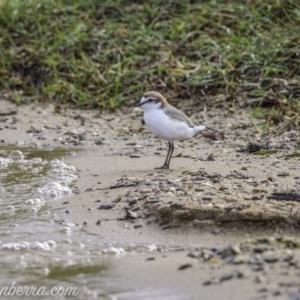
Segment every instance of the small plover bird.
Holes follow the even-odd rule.
[[[206,131],[207,127],[202,125],[198,125],[190,119],[181,111],[170,105],[164,96],[155,91],[149,91],[144,94],[138,104],[134,105],[136,107],[141,107],[144,113],[144,120],[147,127],[155,136],[168,141],[169,148],[166,159],[163,165],[156,169],[169,169],[171,159],[174,149],[174,141],[179,140],[179,141],[193,138],[197,134]],[[213,135],[211,138],[216,139]]]

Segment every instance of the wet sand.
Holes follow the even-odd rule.
[[[131,245],[141,245],[141,252],[116,258],[112,276],[122,277],[122,285],[133,289],[141,287],[179,294],[179,299],[199,299],[199,292],[203,299],[273,299],[297,299],[300,295],[296,282],[300,274],[298,227],[300,216],[299,194],[300,175],[298,169],[300,158],[295,155],[300,139],[299,130],[284,131],[279,128],[270,129],[270,133],[262,135],[257,126],[261,121],[252,119],[242,111],[234,112],[211,111],[206,114],[199,113],[192,116],[195,120],[215,128],[224,134],[224,139],[214,142],[200,137],[190,141],[176,143],[170,170],[154,170],[164,162],[167,149],[166,143],[151,136],[141,123],[141,114],[137,109],[103,115],[95,111],[68,110],[55,113],[53,106],[24,106],[16,108],[10,102],[0,101],[0,123],[1,143],[48,148],[59,147],[78,149],[74,155],[66,157],[66,161],[77,168],[79,180],[73,188],[74,193],[71,197],[53,202],[53,208],[66,210],[65,219],[82,227],[86,232],[105,242],[125,248]],[[249,139],[252,144],[269,145],[271,152],[264,155],[249,153]],[[278,199],[285,195],[295,198]],[[124,295],[119,299],[127,299]]]

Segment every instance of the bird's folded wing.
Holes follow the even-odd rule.
[[[171,108],[173,109],[165,109],[165,111],[166,115],[172,119],[174,119],[180,122],[184,122],[184,123],[188,124],[189,127],[194,127],[198,125],[195,123],[190,119],[181,111],[177,109],[174,107]]]

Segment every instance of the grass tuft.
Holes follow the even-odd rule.
[[[210,1],[173,1],[153,0],[142,3],[126,0],[109,1],[83,0],[46,0],[42,1],[0,0],[0,28],[1,32],[0,45],[0,87],[6,97],[21,103],[25,101],[52,101],[58,104],[68,103],[77,107],[106,109],[111,110],[136,101],[141,93],[148,89],[161,91],[176,100],[192,98],[196,106],[205,103],[224,107],[233,104],[267,107],[270,111],[270,117],[275,124],[284,121],[293,126],[300,126],[299,84],[300,74],[300,4],[298,0]]]

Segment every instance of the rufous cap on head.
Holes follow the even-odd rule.
[[[152,97],[156,99],[160,102],[161,102],[163,106],[166,106],[168,103],[167,99],[161,94],[159,92],[153,91],[148,91],[143,94],[143,97]]]

